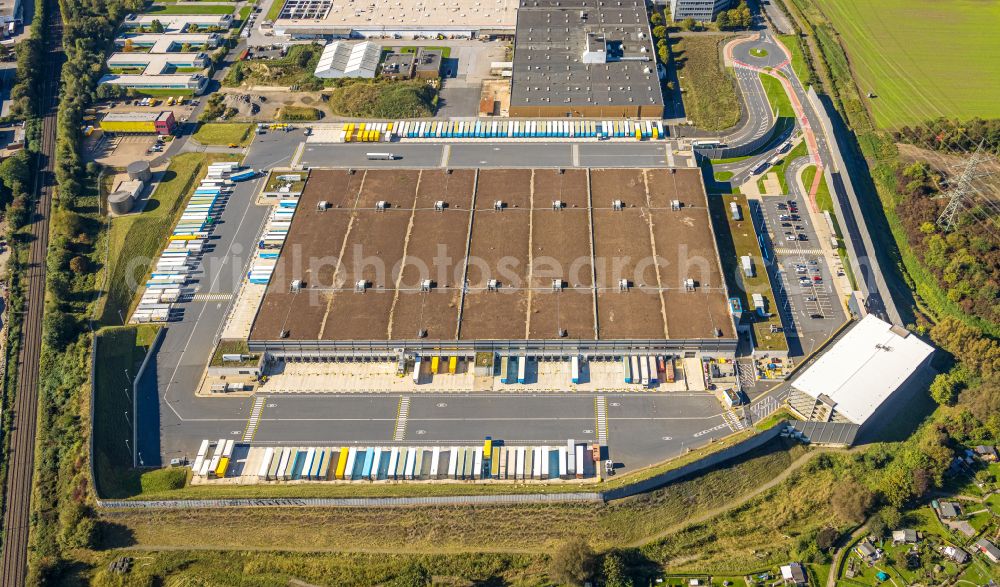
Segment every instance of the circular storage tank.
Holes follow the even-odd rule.
[[[144,184],[148,184],[151,179],[151,175],[150,166],[148,161],[134,161],[127,166],[127,172],[130,180],[141,180]]]
[[[135,199],[132,193],[123,190],[114,192],[108,196],[108,203],[111,212],[117,215],[128,214],[133,208]]]

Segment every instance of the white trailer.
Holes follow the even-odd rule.
[[[582,480],[584,473],[584,445],[577,445],[575,448],[575,457],[576,465],[575,469],[577,478]]]
[[[559,478],[565,478],[568,474],[568,468],[566,447],[559,447],[558,451],[559,455]]]
[[[517,447],[511,447],[507,449],[506,478],[509,479],[515,479],[517,471]]]
[[[532,478],[537,480],[541,478],[542,462],[542,454],[541,447],[533,447],[532,472]]]
[[[571,476],[575,474],[575,441],[571,439],[567,441],[566,451],[567,449],[567,474]]]
[[[430,479],[438,479],[438,473],[440,461],[440,454],[441,450],[440,447],[434,447],[432,452],[432,456],[430,469],[429,474]]]
[[[454,446],[450,448],[449,456],[449,460],[447,474],[447,478],[454,479],[456,474],[459,448]]]
[[[649,367],[645,357],[637,357],[640,365],[641,380],[641,384],[645,387],[649,386],[650,381],[649,376]]]
[[[311,472],[316,454],[316,447],[310,447],[307,452],[303,463],[301,476],[302,478],[311,479]]]
[[[374,450],[374,455],[372,465],[370,472],[370,478],[373,482],[378,479],[378,472],[380,463],[383,456],[383,451],[382,447],[376,447]]]
[[[350,447],[344,473],[344,480],[352,480],[353,476],[353,472],[357,456],[357,447]]]
[[[517,447],[516,470],[516,480],[523,480],[524,478],[525,455],[526,447]]]
[[[267,474],[274,456],[274,450],[272,446],[265,449],[263,457],[258,468],[257,476],[259,481],[267,480]]]
[[[546,479],[550,478],[550,448],[547,446],[543,446],[541,449],[541,478]]]
[[[641,383],[641,376],[638,359],[635,355],[629,357],[632,379],[633,384],[637,383]]]
[[[393,447],[390,452],[387,474],[387,479],[395,479],[395,472],[397,465],[399,457],[399,452],[400,452],[398,447]]]
[[[404,479],[409,480],[413,479],[415,464],[416,450],[415,446],[407,449],[407,451],[404,472]]]
[[[473,478],[477,480],[481,478],[482,474],[483,460],[483,447],[479,446],[481,447],[476,447],[474,455]]]
[[[277,469],[275,475],[277,480],[287,480],[287,472],[291,450],[290,448],[286,447],[282,449],[282,451]]]

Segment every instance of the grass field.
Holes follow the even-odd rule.
[[[316,108],[305,106],[282,106],[278,113],[278,120],[285,121],[313,121],[320,120],[323,116],[323,112]]]
[[[232,6],[207,4],[209,5],[184,5],[171,4],[167,5],[154,5],[147,10],[147,14],[178,15],[203,15],[230,14],[234,11]]]
[[[710,130],[723,130],[736,125],[740,116],[740,103],[736,92],[735,83],[732,73],[723,67],[720,55],[720,48],[730,37],[687,37],[671,39],[674,44],[671,49],[677,68],[681,87],[684,91],[683,101],[687,117],[699,128]]]
[[[392,508],[262,508],[254,511],[253,531],[246,531],[245,520],[229,510],[175,510],[107,512],[105,519],[119,528],[104,534],[109,544],[132,543],[145,547],[235,549],[258,549],[365,552],[444,553],[474,551],[537,552],[574,536],[582,536],[597,548],[642,543],[698,515],[726,506],[779,475],[805,450],[800,445],[788,445],[782,440],[776,440],[725,465],[644,495],[604,505],[590,503]],[[310,531],[302,532],[302,524],[308,524]]]
[[[1000,20],[1000,3],[980,0],[879,0],[826,0],[817,4],[843,38],[862,93],[874,92],[878,97],[868,101],[879,127],[890,128],[916,123],[940,116],[965,118],[1000,116]]]
[[[99,495],[106,497],[118,497],[128,495],[139,489],[139,474],[129,470],[132,466],[132,455],[128,443],[132,442],[131,420],[126,420],[126,411],[133,418],[133,409],[131,384],[126,375],[126,371],[134,376],[156,334],[157,327],[149,325],[114,327],[102,329],[95,337],[94,410],[93,430],[95,481]]]
[[[106,292],[101,301],[103,307],[99,313],[101,324],[120,324],[127,318],[137,285],[142,282],[154,257],[165,244],[178,212],[187,195],[191,193],[197,178],[203,172],[207,161],[233,158],[228,155],[207,155],[200,153],[185,153],[174,157],[142,212],[113,219],[108,233],[109,245],[109,257],[105,265],[108,275]]]
[[[273,21],[277,19],[285,3],[285,0],[273,0],[272,4],[266,15],[266,20]]]
[[[791,62],[792,68],[804,88],[813,83],[813,74],[807,63],[801,40],[797,35],[778,35],[780,41],[789,51],[791,55]]]
[[[203,123],[192,137],[203,145],[226,145],[235,143],[241,146],[246,146],[250,143],[252,126],[251,124],[230,123]]]

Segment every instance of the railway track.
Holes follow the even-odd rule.
[[[17,361],[18,377],[10,442],[3,523],[4,539],[0,567],[0,587],[22,587],[26,582],[32,485],[38,404],[39,366],[42,338],[42,318],[45,290],[45,262],[48,244],[50,211],[55,186],[54,167],[60,72],[63,61],[61,16],[57,2],[51,2],[46,27],[46,49],[40,97],[43,119],[40,152],[34,189],[38,196],[30,227],[32,238],[26,270],[27,302],[22,331],[22,343]]]

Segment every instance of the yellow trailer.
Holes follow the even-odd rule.
[[[439,369],[440,358],[437,356],[433,356],[431,360],[431,374],[437,374]]]
[[[449,360],[448,366],[450,374],[455,374],[457,369],[457,357],[451,356]]]
[[[500,466],[500,446],[493,446],[491,451],[490,468],[490,476],[493,478],[499,478]]]
[[[659,138],[658,133],[658,128],[655,126],[653,126],[652,131],[652,137],[653,139],[657,139]]]
[[[637,128],[635,132],[635,134],[636,140],[641,141],[642,139],[642,131]]]
[[[358,127],[359,129],[359,130],[363,131],[366,130],[366,123],[360,123]]]
[[[224,477],[227,470],[228,469],[229,459],[228,457],[222,457],[215,471],[217,477],[222,478]]]
[[[340,450],[338,462],[336,470],[336,480],[344,480],[345,473],[348,457],[349,449],[346,447],[342,447]]]
[[[350,133],[354,130],[355,126],[354,123],[347,123],[344,128],[344,129],[346,133]]]
[[[487,459],[491,455],[492,445],[492,440],[487,438],[484,442],[483,454]]]

